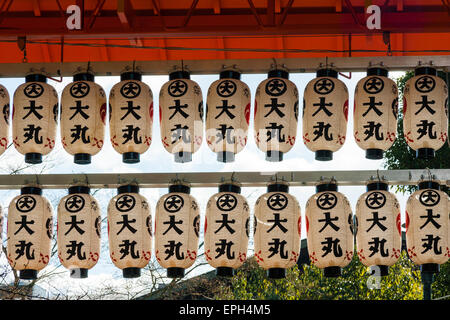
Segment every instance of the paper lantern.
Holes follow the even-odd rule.
[[[357,253],[360,260],[363,264],[370,267],[375,266],[378,268],[380,277],[388,275],[389,266],[393,265],[399,259],[401,251],[401,229],[400,206],[394,194],[388,192],[388,184],[382,181],[380,182],[370,181],[367,185],[367,192],[361,195],[358,200],[356,206],[356,224],[355,228]]]
[[[338,72],[332,69],[320,69],[316,73],[317,77],[309,82],[306,87],[304,93],[303,118],[303,141],[307,148],[315,153],[315,159],[321,161],[328,161],[333,159],[333,153],[339,150],[343,145],[346,139],[348,112],[348,90],[344,82],[338,79]]]
[[[404,136],[409,147],[416,151],[416,158],[428,159],[433,158],[436,150],[440,149],[444,144],[448,136],[448,113],[446,112],[448,100],[448,87],[444,80],[438,77],[436,69],[431,67],[419,67],[415,69],[415,76],[409,79],[405,84],[403,96],[403,126]]]
[[[220,72],[220,79],[213,82],[208,89],[206,111],[206,139],[208,146],[213,152],[217,153],[217,160],[221,162],[233,162],[236,154],[240,152],[246,146],[250,111],[250,89],[244,82],[240,81],[241,75],[239,72],[232,70],[228,70]]]
[[[406,220],[405,224],[406,230],[406,240],[409,258],[416,264],[421,266],[422,272],[435,273],[439,273],[439,265],[448,261],[450,254],[450,240],[449,223],[450,201],[448,195],[440,189],[439,183],[434,181],[423,181],[418,184],[419,190],[413,193],[408,199],[406,206]]]
[[[3,154],[8,146],[9,138],[9,129],[10,107],[10,99],[9,94],[7,90],[4,86],[0,85],[0,107],[2,114],[0,117],[0,155]]]
[[[25,156],[25,163],[36,164],[42,163],[42,155],[46,155],[51,152],[55,144],[56,131],[58,112],[58,96],[56,91],[51,85],[47,84],[47,76],[40,74],[30,74],[25,77],[26,82],[18,87],[14,93],[13,102],[12,125],[12,132],[13,142],[17,151]]]
[[[61,263],[64,267],[70,270],[70,276],[73,278],[87,278],[89,269],[93,268],[98,262],[100,254],[101,216],[99,205],[96,199],[90,195],[90,187],[78,185],[69,188],[69,194],[62,198],[58,206],[57,231],[58,256]]]
[[[208,201],[205,215],[204,236],[204,247],[206,259],[209,264],[216,269],[217,276],[233,276],[233,270],[242,265],[246,261],[249,236],[249,206],[245,198],[240,194],[241,190],[239,184],[233,183],[224,183],[219,186],[219,192],[213,195]]]
[[[167,277],[174,278],[180,278],[184,277],[185,269],[193,265],[197,257],[200,223],[200,218],[198,205],[196,199],[190,195],[190,187],[183,184],[175,184],[169,186],[169,193],[161,197],[158,202],[156,207],[155,222],[155,255],[158,262],[162,267],[167,269]]]
[[[108,206],[108,227],[109,247],[110,257],[116,267],[122,269],[124,278],[135,278],[140,276],[140,272],[148,263],[151,257],[152,243],[152,219],[149,205],[146,198],[138,193],[140,188],[136,185],[123,185],[118,188],[118,195],[111,199]]]
[[[367,70],[367,76],[358,81],[355,89],[354,102],[354,137],[358,146],[366,151],[366,159],[383,159],[383,152],[389,149],[395,141],[397,133],[398,99],[398,91],[396,83],[392,80],[388,78],[388,70],[380,67],[372,67]]]
[[[310,197],[307,202],[305,215],[306,219],[307,241],[309,257],[311,262],[317,267],[324,270],[324,277],[337,277],[341,275],[341,268],[347,266],[353,258],[353,217],[349,201],[343,194],[337,191],[337,185],[334,183],[321,183],[316,186],[316,194]]]
[[[285,270],[294,266],[297,262],[300,251],[301,220],[299,203],[294,197],[288,193],[288,185],[281,182],[276,182],[268,185],[267,192],[259,197],[256,202],[254,216],[254,251],[257,262],[263,269],[267,270],[268,277],[274,279],[285,278]]]
[[[147,151],[151,143],[152,139],[153,111],[153,95],[149,86],[142,82],[142,75],[138,72],[127,72],[121,73],[121,81],[112,87],[109,97],[109,105],[110,111],[109,118],[111,143],[116,151],[121,154],[124,163],[138,163],[140,160],[140,155]]]
[[[21,189],[21,195],[15,197],[11,202],[8,210],[7,233],[8,242],[7,245],[7,258],[12,269],[18,270],[20,279],[36,279],[39,271],[43,269],[48,264],[51,253],[51,242],[53,230],[53,210],[50,203],[46,198],[42,196],[42,188],[28,186]]]
[[[203,138],[203,101],[201,87],[194,81],[190,80],[190,74],[186,71],[176,71],[169,74],[169,80],[161,87],[159,99],[160,107],[160,122],[162,143],[167,151],[175,155],[175,162],[183,163],[192,161],[192,154],[196,152],[201,146]]]
[[[284,153],[288,152],[295,144],[298,120],[298,91],[296,85],[289,80],[289,74],[286,70],[278,69],[273,69],[268,74],[268,78],[260,83],[257,88],[255,96],[254,125],[254,135],[257,146],[260,150],[266,153],[266,160],[273,162],[282,161]]]
[[[102,149],[104,141],[105,122],[106,112],[106,96],[102,87],[94,82],[95,76],[89,72],[80,72],[73,75],[73,82],[68,84],[64,89],[61,98],[61,140],[64,148],[69,154],[74,155],[74,163],[82,165],[91,163],[91,157],[96,154]]]

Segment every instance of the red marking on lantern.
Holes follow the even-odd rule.
[[[204,229],[204,233],[206,233],[207,229],[207,218],[205,217]]]
[[[405,211],[406,213],[406,219],[405,224],[406,234],[408,231],[409,224],[410,222],[409,215],[407,211]]]
[[[147,136],[145,136],[145,142],[144,143],[148,146],[150,146],[152,139],[151,137]]]
[[[261,253],[261,250],[259,250],[258,253],[256,253],[254,254],[257,260],[257,262],[263,262],[264,260],[260,257]]]
[[[345,256],[346,254],[346,259],[350,261],[352,259],[353,255],[353,251],[348,251],[346,250]]]
[[[116,135],[115,135],[110,139],[112,144],[112,145],[117,146],[119,146],[119,144],[115,141],[116,137]]]
[[[246,253],[239,252],[239,255],[238,255],[240,262],[244,262],[246,259]]]
[[[358,138],[358,135],[359,131],[355,131],[354,133],[354,137],[357,142],[358,142],[362,141]]]
[[[20,147],[20,145],[17,141],[18,137],[16,136],[13,140],[13,142],[16,147]]]
[[[159,257],[159,250],[156,250],[155,255],[155,256],[157,260],[157,261],[161,261],[161,259]]]
[[[400,214],[399,212],[396,218],[396,223],[397,229],[399,234],[401,235],[401,221]]]
[[[161,140],[163,144],[166,148],[167,147],[170,145],[166,142],[167,138],[168,137],[165,137]]]
[[[439,139],[444,142],[447,140],[447,133],[440,132],[442,133],[440,133],[440,137]]]
[[[98,139],[94,137],[94,139],[93,137],[94,143],[93,142],[92,146],[96,146],[99,149],[101,149],[103,145],[103,140],[99,139]]]
[[[450,257],[450,251],[449,247],[446,247],[446,254],[444,256]]]
[[[89,252],[89,253],[91,260],[94,260],[92,261],[97,262],[99,257],[99,255],[100,254],[96,253]]]
[[[357,252],[357,254],[360,260],[364,260],[366,259],[364,255],[363,254],[363,249],[361,249],[361,250]]]
[[[346,136],[344,135],[345,136],[338,135],[338,140],[335,142],[338,143],[342,145],[345,143]]]
[[[249,124],[250,115],[250,111],[251,105],[252,104],[248,103],[245,108],[245,117],[247,125]]]
[[[189,250],[187,250],[187,254],[190,260],[195,260],[197,255],[196,251],[192,251],[192,252]]]
[[[3,137],[0,139],[0,146],[4,147],[5,150],[7,147],[8,142],[7,138]]]
[[[106,112],[106,103],[102,104],[102,105],[100,109],[100,113],[101,119],[103,124],[105,124]]]
[[[299,217],[298,220],[298,234],[301,235],[301,217]]]
[[[159,106],[159,121],[161,125],[162,117],[161,106]]]
[[[407,110],[407,104],[406,99],[407,98],[403,97],[403,114],[405,114]]]
[[[195,136],[194,139],[195,143],[200,146],[202,142],[202,136]]]
[[[411,256],[415,257],[417,256],[415,252],[415,246],[411,247],[413,248],[408,248],[408,254],[411,258]]]
[[[149,251],[143,251],[143,255],[145,260],[150,260],[151,256],[151,252]]]
[[[213,259],[209,256],[210,250],[206,250],[208,251],[205,251],[205,255],[207,260],[209,261]]]
[[[411,135],[411,131],[410,131],[405,135],[405,139],[409,142],[413,142],[415,141],[408,136]]]
[[[305,216],[306,224],[306,231],[308,234],[309,226],[309,221],[307,216]]]
[[[295,143],[296,136],[295,138],[295,136],[292,137],[288,135],[288,141],[287,139],[286,143],[291,145],[292,147]]]
[[[392,250],[390,250],[394,253],[391,255],[391,258],[394,257],[398,259],[400,256],[400,250],[396,249],[397,248],[392,248]]]
[[[343,107],[344,117],[345,115],[345,120],[348,121],[348,100],[346,100]]]
[[[153,121],[154,112],[153,107],[153,103],[152,101],[149,107],[149,114],[152,121]]]

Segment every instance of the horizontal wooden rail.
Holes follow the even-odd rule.
[[[136,183],[142,188],[166,188],[174,180],[186,181],[193,187],[217,187],[221,182],[232,179],[238,182],[244,187],[264,187],[270,182],[276,180],[285,180],[291,187],[315,186],[321,179],[325,181],[333,179],[341,186],[363,186],[371,179],[376,179],[380,178],[386,180],[389,185],[415,185],[424,178],[429,179],[430,175],[442,185],[450,186],[450,169],[415,169],[413,170],[364,170],[342,171],[289,171],[267,172],[192,172],[184,173],[180,172],[164,173],[83,174],[48,174],[34,175],[30,174],[20,175],[0,175],[0,190],[19,189],[25,185],[37,184],[46,189],[65,189],[74,184],[84,183],[95,189],[116,188],[120,185],[130,183]]]

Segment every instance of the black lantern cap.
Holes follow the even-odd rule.
[[[25,156],[25,163],[34,164],[38,164],[42,163],[42,154],[38,153],[26,153]]]
[[[380,67],[372,67],[367,69],[367,76],[379,76],[388,77],[388,70],[384,68]]]
[[[232,277],[234,274],[234,272],[233,268],[229,267],[217,267],[216,270],[216,274],[217,276],[226,277]]]
[[[74,155],[74,163],[76,164],[83,165],[90,164],[91,162],[91,155],[86,153],[78,153]]]
[[[92,73],[86,72],[81,72],[83,73],[78,73],[73,76],[73,82],[80,81],[90,81],[94,82],[95,78],[95,77]]]
[[[372,191],[377,191],[375,190],[384,191],[388,191],[388,184],[385,182],[371,182],[367,184],[367,192]]]
[[[225,183],[220,185],[219,186],[219,192],[231,192],[240,194],[241,192],[241,187],[237,185],[230,183]]]
[[[422,264],[420,267],[422,273],[439,273],[440,271],[440,266],[439,264],[429,263],[427,264]]]
[[[436,190],[440,190],[440,186],[438,182],[434,181],[422,181],[418,183],[418,186],[419,190],[430,189]]]
[[[283,268],[270,268],[267,270],[267,274],[268,278],[273,279],[282,279],[286,277],[286,270]]]
[[[266,158],[265,156],[266,161],[275,162],[281,162],[283,159],[283,152],[279,151],[274,151],[268,150],[266,153]]]
[[[140,161],[140,154],[136,152],[127,152],[122,154],[122,159],[123,163],[132,164],[139,163]]]
[[[70,277],[73,278],[81,279],[84,278],[88,278],[88,269],[84,268],[73,268],[75,269],[70,269]]]
[[[26,186],[21,188],[21,195],[25,195],[29,194],[36,195],[42,195],[42,188],[30,186]]]
[[[327,77],[338,78],[338,72],[336,70],[327,68],[323,68],[325,69],[321,69],[317,70],[316,75],[316,77]]]
[[[316,193],[327,191],[338,191],[338,187],[336,183],[331,183],[327,182],[325,183],[321,183],[316,186]]]
[[[182,163],[191,162],[192,160],[192,154],[191,152],[183,151],[179,151],[181,152],[176,152],[174,155],[174,161],[177,163]]]
[[[33,280],[37,279],[38,272],[37,270],[27,269],[23,269],[25,270],[20,270],[19,274],[19,278],[25,280]]]
[[[268,78],[278,78],[289,79],[289,72],[285,70],[279,69],[273,69],[275,70],[270,70],[268,73]]]
[[[69,187],[68,192],[70,194],[89,194],[90,192],[90,188],[88,186],[84,186],[78,185],[80,186],[75,186]]]
[[[131,193],[139,193],[139,186],[137,185],[131,184],[127,184],[129,185],[123,185],[118,187],[117,190],[118,194]]]
[[[45,75],[41,74],[30,74],[25,76],[25,82],[40,82],[47,83],[47,77]]]
[[[341,276],[341,267],[336,266],[333,266],[329,267],[325,267],[323,270],[323,275],[328,278],[331,277],[337,277]]]
[[[431,159],[435,157],[435,150],[431,148],[421,148],[417,150],[416,151],[416,158],[428,160],[429,159]]]
[[[279,183],[275,182],[276,183],[269,184],[267,187],[267,192],[284,192],[288,193],[289,189],[289,187],[287,184],[283,183]]]
[[[129,72],[125,72],[120,75],[121,82],[122,81],[131,80],[142,81],[142,74],[138,72],[135,72],[131,71]]]
[[[315,153],[315,160],[322,161],[331,161],[333,158],[333,152],[328,150],[317,150]]]
[[[221,71],[219,77],[220,79],[224,79],[229,78],[239,80],[241,79],[241,73],[237,71],[233,70],[223,70],[225,71]]]
[[[130,267],[129,268],[125,268],[122,270],[123,274],[123,278],[137,278],[141,276],[141,270],[140,268]]]
[[[172,184],[174,185],[170,185],[168,189],[169,191],[169,193],[181,193],[190,194],[190,187],[186,185],[182,184]]]
[[[190,73],[187,71],[175,71],[170,73],[169,74],[169,80],[182,79],[190,79]]]
[[[217,152],[217,161],[227,163],[234,162],[235,158],[235,154],[232,152],[227,151]]]
[[[417,67],[415,70],[415,76],[424,75],[431,75],[435,76],[437,75],[437,71],[436,68],[432,67],[427,67],[423,66],[421,67]]]
[[[383,158],[383,150],[379,149],[367,149],[366,152],[366,158],[372,160],[379,160]]]
[[[176,267],[171,267],[173,268],[167,268],[167,277],[172,278],[183,278],[185,274],[185,269]]]

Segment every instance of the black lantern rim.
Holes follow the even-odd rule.
[[[235,70],[225,70],[220,72],[219,77],[221,79],[231,79],[240,80],[241,78],[241,73]]]
[[[169,74],[169,80],[184,79],[190,79],[190,73],[187,71],[175,71],[170,73]]]
[[[42,188],[33,186],[26,186],[21,188],[21,195],[42,195]]]
[[[120,76],[121,81],[131,80],[142,81],[142,74],[138,72],[134,71],[129,71],[127,72],[123,72]]]
[[[231,183],[225,183],[220,185],[219,186],[219,192],[230,192],[240,194],[241,192],[241,187],[235,184]]]
[[[386,182],[371,182],[366,185],[367,192],[372,191],[388,191],[388,183]]]
[[[427,66],[420,66],[422,67],[417,67],[414,72],[415,76],[424,75],[430,75],[437,76],[437,69],[433,67]]]
[[[440,185],[438,182],[434,181],[422,181],[418,183],[418,186],[419,190],[430,189],[436,190],[440,190]]]
[[[338,78],[338,71],[335,70],[330,68],[323,68],[316,71],[316,77],[327,77]]]
[[[367,76],[379,76],[388,77],[388,71],[386,68],[380,67],[371,67],[367,69]]]
[[[279,182],[273,182],[267,186],[267,192],[283,192],[288,193],[289,191],[289,186],[287,183]]]
[[[288,80],[289,78],[289,72],[285,70],[279,69],[273,69],[268,72],[268,78],[282,78]]]
[[[324,183],[321,183],[317,185],[316,186],[316,193],[327,191],[333,191],[337,192],[338,191],[338,187],[336,183],[328,182]]]
[[[25,76],[25,82],[38,82],[47,83],[47,78],[44,74],[36,73],[34,74],[30,74]]]
[[[139,186],[134,184],[129,184],[127,185],[123,185],[118,187],[117,190],[118,194],[131,193],[139,193]]]
[[[71,194],[89,194],[90,192],[90,187],[86,186],[82,186],[81,185],[77,186],[72,186],[68,188],[68,193]]]
[[[89,72],[80,72],[82,73],[78,73],[73,76],[73,82],[80,81],[89,81],[94,82],[95,78],[94,74],[93,74]]]
[[[169,193],[181,193],[190,194],[190,186],[182,184],[172,184],[174,185],[170,185],[168,189],[169,191]]]

